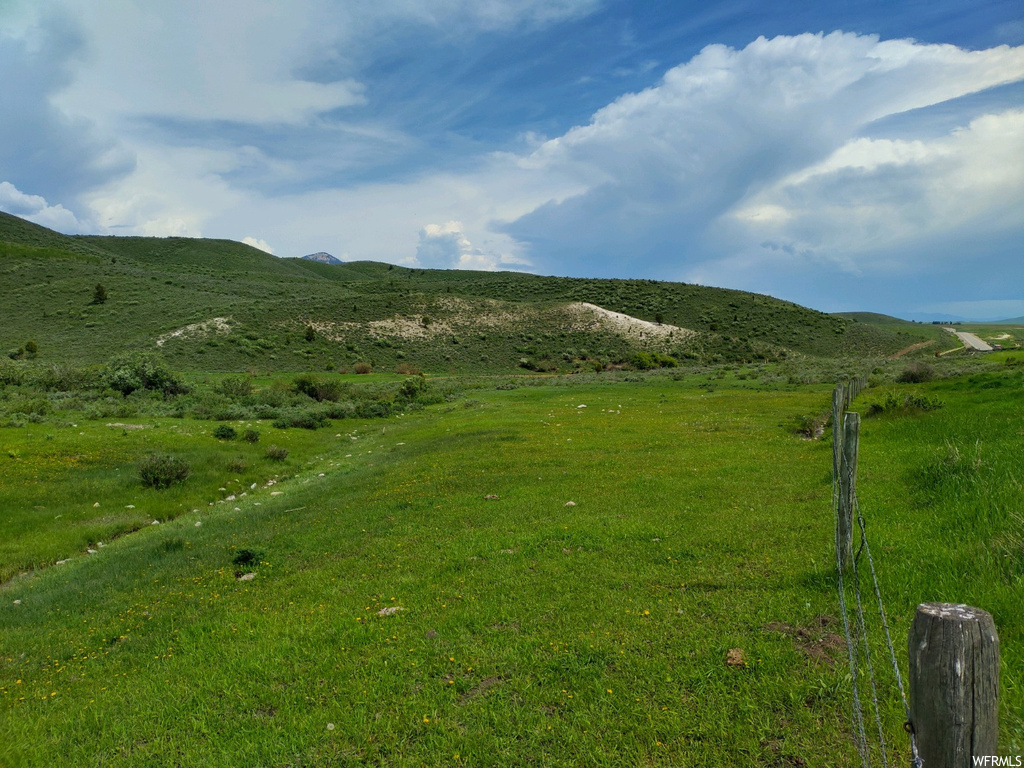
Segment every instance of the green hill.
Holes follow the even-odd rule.
[[[30,340],[37,342],[41,361],[98,363],[125,349],[160,349],[173,364],[189,370],[307,370],[350,367],[357,361],[370,361],[380,370],[404,366],[431,371],[506,372],[518,369],[561,371],[621,364],[644,352],[703,362],[891,354],[920,340],[922,326],[908,323],[882,324],[826,314],[760,294],[657,281],[544,277],[525,273],[414,269],[369,262],[329,265],[302,259],[281,259],[237,242],[209,239],[66,236],[9,215],[0,214],[0,350],[15,350]],[[96,284],[102,284],[109,299],[99,304],[92,302]]]

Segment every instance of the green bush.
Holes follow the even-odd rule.
[[[188,393],[188,387],[169,368],[163,360],[153,355],[136,353],[131,353],[115,357],[107,366],[106,385],[126,396],[137,390],[146,390],[161,391],[165,395],[174,395]]]
[[[257,443],[260,438],[260,431],[253,428],[249,428],[244,431],[242,435],[242,439],[246,442],[253,444]]]
[[[669,355],[656,352],[649,352],[641,351],[633,355],[628,361],[630,366],[638,370],[651,370],[659,368],[673,368],[677,367],[678,363],[676,359]]]
[[[278,418],[273,421],[273,427],[280,429],[285,429],[291,427],[314,430],[327,425],[329,422],[328,416],[323,412],[308,410],[291,410],[282,413]]]
[[[898,375],[896,381],[900,383],[922,383],[930,381],[934,378],[935,373],[933,368],[925,363],[917,362],[911,364]]]
[[[284,461],[289,454],[288,449],[271,444],[266,450],[264,455],[266,459],[277,461]]]
[[[243,458],[239,457],[228,460],[226,466],[227,471],[233,474],[243,474],[248,468],[248,464]]]
[[[237,433],[235,429],[229,425],[224,424],[217,427],[213,430],[213,436],[218,439],[223,440],[235,440],[237,437]]]
[[[233,398],[246,397],[252,393],[252,382],[249,377],[241,376],[223,378],[217,385],[216,390],[220,393]]]
[[[925,412],[939,409],[943,407],[944,403],[936,397],[911,393],[903,393],[896,391],[890,391],[881,403],[872,403],[867,410],[866,416],[876,416],[885,413],[889,414],[903,412]]]
[[[405,379],[399,389],[398,396],[403,400],[413,401],[426,391],[428,385],[425,377],[421,375],[417,377]]]
[[[309,374],[304,374],[294,378],[293,385],[295,391],[305,395],[319,402],[326,401],[336,402],[343,395],[345,388],[341,382],[333,379],[325,379]]]
[[[232,563],[237,566],[245,566],[250,567],[259,565],[263,557],[263,552],[255,549],[242,548],[238,550],[232,559]]]
[[[184,460],[168,455],[152,455],[144,458],[139,465],[139,475],[143,486],[159,489],[165,489],[176,483],[184,483],[191,473],[190,465]]]

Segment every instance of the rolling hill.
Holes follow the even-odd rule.
[[[159,349],[174,365],[191,370],[322,370],[367,361],[384,370],[404,365],[429,371],[506,372],[518,369],[562,371],[619,364],[646,350],[684,361],[717,362],[811,357],[885,356],[921,340],[921,326],[898,322],[886,324],[826,314],[761,294],[659,281],[546,277],[524,273],[413,269],[366,261],[331,265],[312,260],[282,259],[238,242],[212,239],[66,236],[7,214],[0,214],[0,314],[3,351],[36,341],[41,361],[97,363],[124,349]],[[103,285],[109,299],[100,304],[91,303],[97,283]]]

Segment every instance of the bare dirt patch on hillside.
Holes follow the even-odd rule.
[[[167,333],[163,334],[156,339],[156,345],[161,347],[168,341],[174,339],[197,338],[204,338],[212,334],[225,335],[231,333],[231,317],[216,317],[200,322],[191,324]]]
[[[487,331],[507,332],[531,326],[574,332],[596,332],[613,333],[628,340],[639,343],[684,342],[698,335],[695,331],[668,324],[658,324],[606,309],[597,305],[581,302],[543,306],[524,306],[493,300],[471,302],[455,297],[443,297],[421,307],[420,312],[361,323],[312,320],[305,322],[319,334],[332,341],[343,341],[354,333],[364,332],[376,339],[418,340],[459,333]]]
[[[933,339],[916,343],[898,351],[890,355],[889,359],[896,359],[915,351],[928,347],[936,343]]]
[[[677,341],[684,341],[697,335],[695,331],[668,324],[659,324],[639,319],[629,315],[608,310],[590,303],[579,302],[570,304],[567,308],[574,318],[577,330],[586,331],[604,330],[613,332],[627,339],[638,341],[664,341],[670,339]]]

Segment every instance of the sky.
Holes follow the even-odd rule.
[[[1024,7],[1019,0],[699,0],[387,0],[0,0],[0,209],[66,233],[230,238],[287,258],[325,250],[344,260],[370,260],[430,268],[507,269],[554,275],[672,280],[765,293],[825,311],[875,311],[907,318],[997,319],[1024,315]]]

